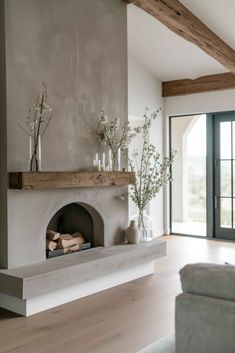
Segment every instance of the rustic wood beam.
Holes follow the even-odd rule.
[[[218,36],[212,31],[197,17],[177,0],[129,0],[129,2],[134,4],[150,14],[165,25],[174,32],[188,41],[193,43],[219,62],[230,71],[235,73],[235,51]]]
[[[75,172],[15,172],[9,173],[9,188],[12,189],[28,190],[35,189],[48,189],[69,188],[92,187],[119,186],[129,185],[133,183],[135,178],[135,174],[131,172]]]
[[[162,96],[165,97],[184,95],[195,93],[199,93],[220,90],[231,89],[235,88],[235,75],[231,73],[224,73],[220,74],[205,76],[193,80],[191,79],[186,79],[170,81],[162,83]]]

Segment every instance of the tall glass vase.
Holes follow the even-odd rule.
[[[30,135],[29,140],[29,170],[32,171],[41,171],[42,154],[41,149],[41,136],[39,135],[37,140],[35,141]]]
[[[110,158],[109,156],[110,161],[109,162],[111,166],[111,170],[114,171],[120,171],[121,169],[121,152],[120,147],[119,149],[115,151],[112,150],[111,149],[109,154]]]
[[[132,217],[131,216],[131,220],[134,220],[136,223],[138,227],[140,236],[140,241],[149,241],[153,240],[154,236],[153,223],[153,219],[148,215],[147,214],[145,210],[139,210],[138,214]]]

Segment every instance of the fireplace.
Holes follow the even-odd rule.
[[[0,266],[7,269],[0,271],[0,306],[24,315],[30,315],[140,277],[153,272],[153,260],[165,252],[163,245],[123,245],[125,238],[125,230],[128,224],[128,199],[121,197],[128,192],[127,186],[133,179],[121,172],[90,173],[80,174],[79,171],[86,171],[92,164],[92,156],[97,147],[90,130],[82,121],[81,117],[88,117],[91,124],[95,123],[99,111],[103,106],[109,116],[121,116],[120,124],[126,123],[127,113],[127,57],[126,34],[126,7],[124,3],[115,0],[85,1],[62,1],[52,0],[39,5],[38,0],[26,1],[0,1],[1,12],[0,35],[3,48],[0,52],[2,67],[0,74],[1,96],[1,120],[0,139],[2,158],[0,177],[1,200],[0,245]],[[43,160],[42,167],[43,171],[39,173],[24,173],[28,168],[28,140],[19,128],[17,123],[24,124],[28,106],[32,105],[42,79],[47,81],[49,94],[55,117],[43,143],[42,152]],[[45,245],[46,232],[51,228],[56,232],[63,232],[67,233],[80,232],[93,249],[46,260]],[[63,216],[71,206],[81,223],[67,222],[68,218]],[[10,184],[7,190],[6,171],[17,172],[16,185]],[[62,55],[68,51],[71,55]],[[82,223],[86,220],[86,228]]]
[[[104,246],[104,223],[102,218],[98,211],[93,207],[87,204],[81,203],[70,203],[62,208],[54,214],[47,227],[46,236],[46,257],[51,258],[85,250],[99,246]]]
[[[150,274],[154,272],[154,260],[165,254],[165,243],[159,240],[144,244],[125,244],[125,229],[128,223],[128,213],[127,204],[122,196],[127,192],[127,183],[122,181],[121,172],[112,177],[112,185],[103,186],[103,179],[94,175],[92,184],[85,186],[76,185],[73,178],[69,188],[67,184],[63,188],[55,184],[62,179],[61,172],[56,172],[57,180],[53,172],[54,187],[34,189],[8,190],[8,216],[13,218],[8,224],[9,269],[0,271],[0,306],[26,316],[51,308]],[[91,250],[77,251],[73,254],[46,259],[45,245],[47,231],[73,236],[75,232],[80,233],[86,243],[90,243]],[[81,178],[76,178],[76,183],[80,183]],[[43,171],[36,175],[43,176]],[[18,229],[23,229],[19,236]]]
[[[46,237],[46,232],[50,223],[55,215],[63,208],[71,204],[76,204],[83,207],[91,216],[93,223],[93,239],[95,247],[102,246],[108,247],[117,244],[123,243],[125,239],[124,231],[128,224],[128,204],[119,197],[127,192],[126,186],[120,186],[96,187],[69,188],[30,190],[8,190],[8,217],[12,220],[8,224],[8,269],[42,262],[46,260],[46,253],[45,249]],[[75,232],[80,231],[82,234],[82,229],[74,229]],[[65,229],[66,233],[74,230]],[[18,235],[20,229],[20,236]]]

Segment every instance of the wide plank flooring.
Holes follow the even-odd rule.
[[[180,291],[180,286],[178,272],[181,267],[190,262],[207,262],[220,263],[229,262],[235,265],[235,243],[172,236],[163,238],[167,241],[168,252],[167,256],[157,261],[155,274],[73,302],[27,318],[21,317],[0,309],[0,353],[134,353],[162,337],[174,331],[174,298]]]

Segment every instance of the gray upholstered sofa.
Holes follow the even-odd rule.
[[[180,272],[183,293],[176,298],[176,316],[175,320],[176,340],[176,353],[235,353],[235,266],[225,265],[203,264],[191,264],[184,267]]]

